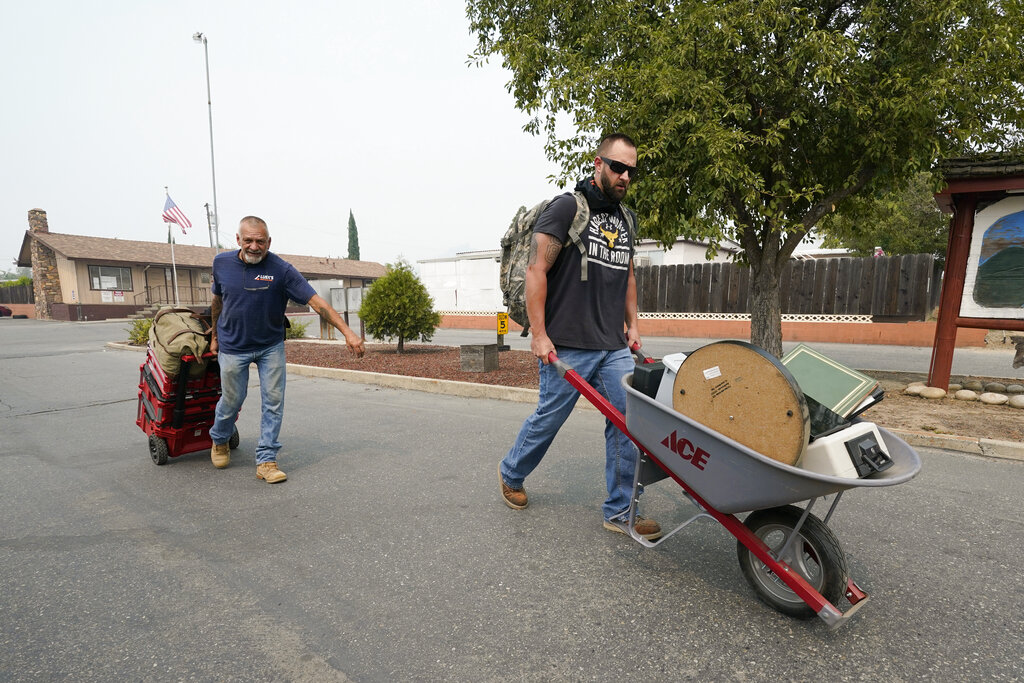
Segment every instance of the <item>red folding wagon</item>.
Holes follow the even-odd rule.
[[[139,371],[137,425],[148,435],[150,456],[156,465],[165,465],[169,459],[188,453],[212,448],[212,441],[208,433],[214,422],[216,406],[221,394],[219,367],[214,353],[202,356],[206,363],[204,371],[194,376],[189,372],[198,359],[190,354],[182,355],[180,370],[176,376],[170,376],[163,369],[151,347]],[[239,443],[239,434],[236,426],[229,441],[229,449],[236,449]]]

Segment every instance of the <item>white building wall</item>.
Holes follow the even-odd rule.
[[[650,260],[646,265],[656,266],[693,264],[709,262],[705,259],[706,245],[692,243],[680,240],[673,244],[672,248],[666,251],[657,243],[642,243],[636,247],[636,256],[645,257]],[[721,249],[710,262],[729,262],[729,252]]]
[[[434,300],[435,311],[492,312],[504,310],[499,284],[500,265],[497,252],[482,252],[477,256],[457,256],[450,259],[418,261],[420,279]]]
[[[457,260],[456,310],[487,311],[505,310],[502,304],[502,297],[499,286],[500,264],[494,257],[488,258]]]
[[[419,273],[420,279],[433,299],[435,310],[454,310],[456,305],[457,271],[455,261],[420,261],[419,266]]]
[[[468,253],[445,259],[434,259],[417,262],[420,279],[433,299],[435,310],[467,313],[472,312],[496,312],[505,310],[499,285],[500,271],[500,251],[495,250]],[[673,265],[706,262],[705,257],[706,246],[679,240],[667,251],[654,242],[639,244],[636,250],[637,257],[650,259],[645,265]],[[714,262],[728,262],[728,251],[720,250]]]

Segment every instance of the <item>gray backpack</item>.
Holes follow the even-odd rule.
[[[525,274],[528,263],[534,224],[552,200],[548,199],[528,209],[524,206],[520,207],[501,241],[500,286],[509,317],[524,328],[521,336],[527,336],[530,325],[526,309],[525,286]],[[573,192],[578,208],[569,229],[567,238],[563,248],[575,243],[581,255],[581,281],[587,281],[587,255],[582,236],[590,220],[589,205],[581,192]],[[622,207],[631,236],[635,237],[635,217],[631,210]]]

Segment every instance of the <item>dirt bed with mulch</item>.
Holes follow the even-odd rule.
[[[461,370],[460,348],[417,344],[406,346],[403,353],[398,353],[395,345],[367,344],[365,357],[354,358],[342,344],[289,341],[286,345],[287,361],[296,364],[505,386],[537,389],[537,360],[529,352],[515,350],[499,353],[499,369],[491,372],[469,372]],[[933,400],[903,394],[906,383],[884,379],[880,382],[886,393],[884,400],[864,413],[865,418],[888,428],[978,438],[988,438],[1007,441],[1024,441],[1024,411],[1006,406],[994,406],[948,398]]]

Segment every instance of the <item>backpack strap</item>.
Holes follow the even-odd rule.
[[[587,281],[588,277],[588,262],[586,248],[581,237],[590,219],[590,214],[589,205],[583,193],[577,191],[573,193],[577,204],[577,210],[568,232],[568,238],[564,246],[567,247],[571,243],[576,245],[581,255],[581,261],[580,265],[581,271],[581,281]]]
[[[621,205],[622,212],[625,217],[630,236],[630,259],[632,259],[635,253],[637,232],[636,234],[636,215],[632,210],[625,206]]]

